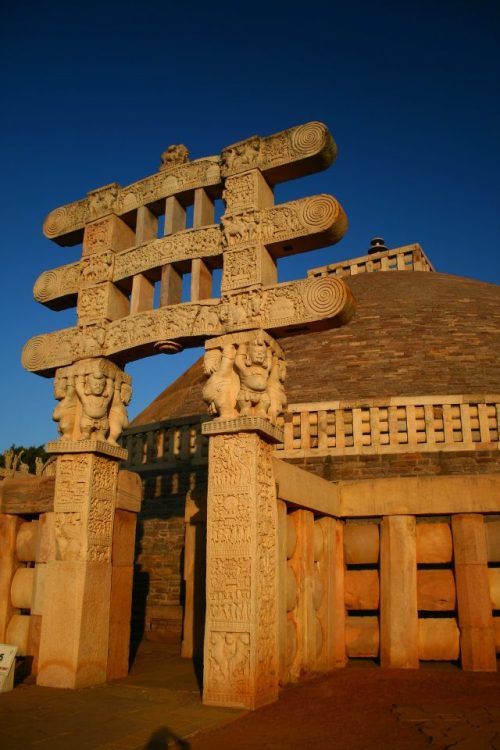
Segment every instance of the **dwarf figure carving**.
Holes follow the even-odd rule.
[[[208,406],[208,412],[212,417],[230,418],[236,416],[236,401],[240,385],[238,377],[234,371],[234,364],[236,353],[236,347],[232,344],[228,344],[222,350],[214,349],[206,351],[204,359],[204,369],[209,378],[203,389],[203,397]]]
[[[203,390],[203,397],[208,405],[208,411],[211,416],[229,420],[241,416],[257,416],[266,418],[274,422],[283,411],[287,402],[284,386],[286,368],[283,352],[264,331],[241,333],[217,340],[217,346],[213,345],[206,350],[204,361],[205,372],[209,378]]]
[[[114,445],[118,445],[117,440],[123,430],[127,428],[129,423],[128,418],[127,407],[132,397],[132,388],[130,382],[126,378],[131,376],[124,376],[121,378],[116,377],[113,398],[109,415],[109,433],[108,442]]]
[[[75,388],[82,405],[82,414],[80,420],[81,439],[88,439],[92,436],[95,440],[105,440],[109,429],[108,411],[114,391],[114,379],[105,372],[102,360],[90,360],[90,369],[77,375]]]
[[[72,439],[74,427],[77,404],[77,398],[75,389],[74,376],[69,374],[66,368],[56,371],[54,379],[54,396],[59,403],[54,410],[52,417],[54,421],[58,423],[58,429],[61,439],[66,440]]]
[[[268,380],[271,368],[272,354],[270,350],[266,345],[262,332],[258,332],[250,343],[240,345],[235,360],[235,368],[240,378],[240,388],[237,398],[238,411],[244,416],[251,414],[266,417],[270,404],[270,399],[267,389]]]

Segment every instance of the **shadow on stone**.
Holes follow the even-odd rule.
[[[191,744],[185,740],[177,736],[176,734],[166,727],[161,727],[153,733],[144,748],[144,750],[189,750]]]
[[[131,624],[129,664],[129,670],[135,660],[137,652],[144,635],[145,629],[147,598],[149,591],[149,582],[150,576],[148,572],[141,570],[140,566],[137,561],[142,548],[143,524],[139,521],[137,525],[136,540],[136,549],[133,582],[133,596],[132,601]]]

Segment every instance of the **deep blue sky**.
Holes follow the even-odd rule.
[[[76,248],[61,248],[42,237],[41,227],[46,214],[55,207],[84,196],[87,191],[113,181],[125,185],[157,170],[160,153],[171,143],[186,143],[192,158],[218,153],[223,147],[252,134],[266,135],[313,119],[326,122],[339,146],[339,159],[329,171],[280,187],[276,201],[328,191],[342,202],[350,222],[349,233],[336,247],[300,256],[281,270],[280,280],[303,277],[307,268],[363,254],[371,237],[381,234],[391,247],[420,241],[438,271],[500,283],[500,145],[500,5],[496,1],[337,2],[170,3],[165,1],[77,3],[29,0],[4,6],[1,20],[2,130],[2,341],[0,451],[12,443],[38,444],[57,436],[50,416],[54,406],[51,381],[25,372],[20,365],[20,349],[30,336],[74,324],[75,311],[53,312],[32,301],[32,284],[42,271],[73,260],[80,254]],[[156,357],[129,366],[136,387],[130,413],[135,415],[200,354],[192,351],[175,357]]]

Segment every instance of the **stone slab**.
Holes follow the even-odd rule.
[[[229,433],[250,432],[254,432],[277,443],[282,442],[283,438],[283,433],[281,429],[263,417],[251,416],[243,416],[232,419],[216,419],[202,424],[202,434],[210,436]]]
[[[55,454],[74,453],[95,453],[126,461],[128,457],[128,451],[118,446],[111,445],[110,443],[100,440],[84,440],[74,441],[58,440],[56,441],[51,441],[46,444],[46,449],[47,453]]]

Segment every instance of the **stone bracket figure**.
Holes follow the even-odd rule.
[[[127,407],[131,399],[132,393],[130,376],[124,373],[117,365],[103,358],[83,359],[68,367],[57,369],[54,381],[54,394],[59,403],[54,410],[53,418],[58,424],[60,439],[68,441],[89,440],[105,441],[115,446],[121,433],[128,425]]]
[[[286,397],[283,385],[286,371],[284,353],[277,343],[265,331],[259,330],[219,337],[208,343],[204,360],[205,371],[209,378],[203,390],[203,397],[208,406],[210,416],[222,419],[229,419],[241,416],[256,416],[265,418],[274,423],[283,412],[286,405]]]

